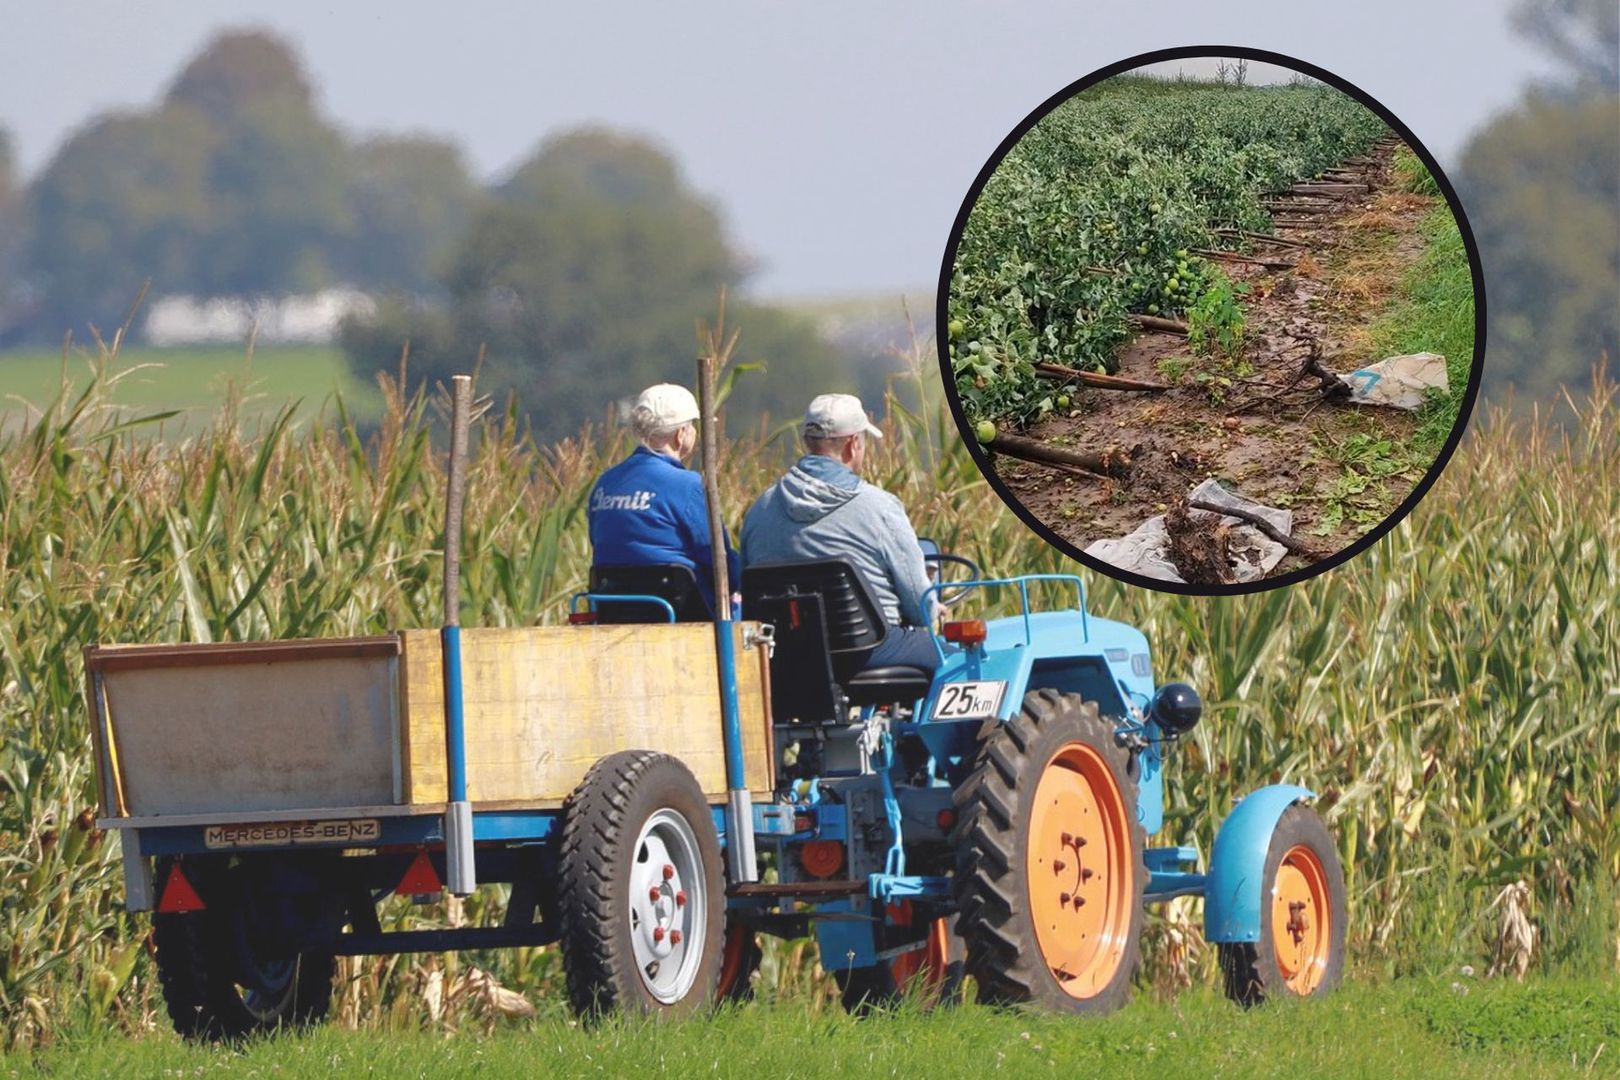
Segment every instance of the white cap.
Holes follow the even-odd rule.
[[[802,432],[806,438],[828,439],[863,433],[882,439],[882,432],[871,423],[859,399],[849,394],[829,394],[815,397],[806,411]]]
[[[700,411],[693,394],[684,387],[673,384],[658,384],[645,389],[637,398],[631,409],[631,420],[635,430],[642,437],[669,433],[699,419]]]

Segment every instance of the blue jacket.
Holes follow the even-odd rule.
[[[693,570],[706,604],[714,611],[714,590],[710,531],[702,478],[673,457],[640,446],[624,461],[602,473],[591,493],[586,514],[595,565],[686,565]],[[724,539],[733,590],[740,585],[737,557],[728,538]]]
[[[745,516],[740,535],[745,565],[777,561],[837,558],[847,560],[865,578],[890,625],[928,626],[931,619],[923,609],[922,596],[929,586],[923,554],[904,507],[896,496],[862,480],[836,459],[819,455],[806,455],[755,502]]]

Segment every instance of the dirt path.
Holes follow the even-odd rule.
[[[1324,554],[1338,551],[1385,518],[1417,483],[1433,459],[1408,450],[1416,421],[1398,410],[1307,400],[1297,391],[1279,403],[1275,389],[1291,383],[1314,344],[1324,368],[1341,373],[1375,361],[1368,327],[1394,300],[1399,284],[1425,246],[1419,225],[1438,200],[1400,191],[1390,169],[1395,147],[1386,144],[1350,169],[1366,178],[1368,193],[1286,201],[1311,208],[1311,215],[1278,215],[1277,235],[1308,247],[1259,244],[1255,258],[1293,263],[1289,269],[1269,269],[1250,263],[1222,262],[1222,270],[1251,289],[1242,300],[1248,333],[1242,355],[1236,361],[1218,361],[1192,353],[1185,338],[1162,333],[1140,333],[1121,350],[1119,376],[1176,384],[1170,393],[1148,395],[1089,389],[1075,396],[1074,416],[1051,416],[1021,434],[1056,446],[1093,452],[1124,446],[1135,459],[1128,481],[1094,481],[1000,455],[994,457],[998,475],[1034,515],[1081,550],[1096,540],[1125,535],[1154,514],[1165,513],[1206,477],[1214,477],[1229,490],[1293,512],[1293,533]],[[1303,567],[1309,560],[1289,554],[1271,576]]]

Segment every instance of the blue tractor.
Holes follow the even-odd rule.
[[[1163,767],[1168,752],[1201,718],[1199,695],[1184,683],[1155,684],[1148,642],[1136,629],[1087,613],[1082,580],[1066,574],[980,580],[977,567],[924,541],[928,561],[959,579],[933,586],[942,604],[956,605],[988,590],[1010,590],[1019,608],[1010,618],[947,620],[937,640],[943,662],[932,679],[920,669],[862,666],[887,629],[861,575],[839,560],[751,566],[743,577],[744,616],[774,628],[771,692],[779,798],[754,810],[754,838],[766,879],[731,885],[720,993],[737,993],[755,955],[754,933],[794,935],[813,927],[822,960],[853,1010],[881,1003],[917,982],[948,995],[971,974],[980,1000],[1074,1013],[1104,1013],[1125,1002],[1138,963],[1144,904],[1193,894],[1205,898],[1205,937],[1218,946],[1228,995],[1247,1005],[1271,996],[1325,994],[1342,975],[1346,926],[1344,883],[1333,840],[1309,805],[1313,792],[1288,783],[1263,787],[1243,799],[1222,824],[1205,872],[1195,848],[1147,846],[1164,825]],[[1070,589],[1075,606],[1037,611],[1031,594]]]

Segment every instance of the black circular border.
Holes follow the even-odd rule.
[[[1468,427],[1479,393],[1486,339],[1486,300],[1481,263],[1472,229],[1453,186],[1429,150],[1398,117],[1354,84],[1317,66],[1280,53],[1243,46],[1207,45],[1166,48],[1138,54],[1093,71],[1056,92],[1025,117],[997,147],[971,184],[956,217],[944,252],[936,301],[936,345],[946,397],[963,441],[985,479],[1009,509],[1052,547],[1093,570],[1120,581],[1152,590],[1198,596],[1230,596],[1262,592],[1306,581],[1355,557],[1386,535],[1418,505],[1448,464]],[[1400,135],[1433,175],[1458,225],[1472,275],[1475,313],[1474,348],[1467,388],[1456,423],[1432,465],[1402,503],[1379,524],[1340,551],[1285,575],[1217,588],[1161,580],[1126,571],[1080,551],[1038,519],[1003,485],[971,430],[956,392],[947,344],[949,289],[957,251],[968,217],[989,178],[1017,142],[1042,118],[1074,95],[1108,78],[1152,63],[1209,56],[1242,58],[1286,67],[1328,84],[1356,99]]]

